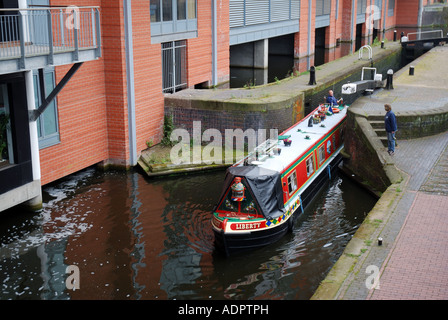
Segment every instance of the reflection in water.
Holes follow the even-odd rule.
[[[241,255],[226,258],[214,250],[213,235],[210,224],[211,211],[221,190],[224,172],[150,180],[137,173],[99,172],[89,169],[44,189],[44,207],[39,213],[30,215],[16,209],[3,213],[0,228],[0,299],[308,299],[342,252],[344,247],[374,203],[373,199],[344,179],[336,176],[298,220],[293,231],[274,245]],[[66,268],[70,265],[77,265],[80,271],[80,290],[70,291],[65,288]]]

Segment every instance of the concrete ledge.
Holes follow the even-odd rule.
[[[143,169],[148,177],[158,177],[172,175],[176,175],[207,171],[216,170],[224,170],[232,164],[213,164],[207,165],[202,163],[200,164],[185,164],[181,165],[167,164],[148,164],[140,160],[138,162],[139,166]]]
[[[420,112],[419,113],[399,114],[397,116],[400,126],[399,130],[397,133],[397,137],[403,139],[411,139],[434,135],[444,132],[448,130],[448,104],[443,107]]]
[[[40,209],[42,206],[41,183],[40,180],[36,180],[15,189],[2,194],[0,194],[0,212],[1,212],[15,206],[22,204],[28,208],[33,211]]]

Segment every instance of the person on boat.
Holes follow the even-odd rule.
[[[336,106],[337,105],[343,100],[342,98],[340,99],[339,100],[334,97],[334,93],[333,90],[329,90],[329,94],[326,98],[326,103],[332,105]]]
[[[394,155],[395,149],[395,133],[397,130],[397,124],[396,117],[394,113],[390,104],[385,104],[384,107],[386,112],[385,119],[385,127],[387,135],[388,143],[388,151],[389,155]]]

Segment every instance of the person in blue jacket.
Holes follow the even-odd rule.
[[[387,135],[388,143],[388,151],[389,155],[394,155],[395,149],[395,134],[397,130],[397,124],[396,117],[394,113],[390,104],[385,104],[384,107],[386,112],[385,119],[385,127]]]
[[[329,94],[326,98],[326,103],[329,104],[331,105],[329,106],[337,106],[342,100],[342,98],[338,100],[334,97],[334,95],[333,90],[329,90]]]

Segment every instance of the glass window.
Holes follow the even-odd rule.
[[[168,93],[172,93],[181,90],[187,86],[186,71],[186,40],[172,42],[162,43],[162,78],[163,92]]]
[[[319,160],[319,164],[322,164],[325,160],[325,147],[323,144],[320,148],[319,146],[318,152]]]
[[[297,181],[296,172],[293,172],[292,174],[288,176],[288,187],[289,195],[291,195],[296,189],[297,191]]]
[[[173,11],[172,0],[162,0],[162,7],[163,17],[163,21],[172,21],[173,19]]]
[[[307,173],[308,178],[314,171],[314,161],[313,156],[310,156],[306,161]]]
[[[196,19],[196,0],[188,0],[188,19]]]
[[[160,22],[161,20],[161,16],[160,12],[161,12],[160,0],[151,0],[150,3],[150,17],[151,17],[150,21],[153,22]]]
[[[331,11],[331,0],[317,0],[316,3],[316,16],[327,15],[329,15]]]
[[[185,20],[187,15],[187,3],[186,5],[187,0],[177,0],[177,19],[180,20]]]
[[[44,131],[46,135],[53,134],[57,132],[57,122],[56,107],[55,98],[47,108],[43,114],[44,120]],[[54,78],[54,72],[44,73],[45,87],[45,91],[47,95],[52,92],[55,87]]]
[[[367,2],[366,0],[358,0],[357,5],[357,14],[362,14],[366,12]]]
[[[395,4],[395,0],[389,0],[388,5],[388,16],[393,16],[394,14]]]
[[[197,14],[197,0],[151,0],[150,5],[151,37],[151,43],[162,43],[166,41],[196,38],[198,35],[198,23],[196,18]],[[169,37],[164,36],[169,35]]]
[[[44,148],[55,144],[60,142],[59,136],[56,98],[47,106],[42,115],[37,119],[37,127],[39,140],[39,144],[40,148]],[[45,95],[48,96],[52,91],[55,87],[54,70],[44,70],[44,77]],[[34,90],[36,109],[42,104],[42,100],[40,92],[40,86],[39,77],[37,73],[33,75],[34,81]]]
[[[13,156],[12,141],[11,125],[9,108],[8,87],[7,83],[0,85],[0,168],[5,166],[9,164],[13,164],[14,162]]]

